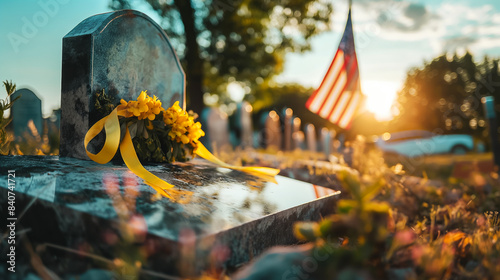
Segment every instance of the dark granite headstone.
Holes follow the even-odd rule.
[[[41,135],[43,131],[42,130],[42,116],[41,101],[35,93],[28,89],[24,88],[18,90],[11,95],[11,101],[21,96],[17,101],[13,103],[11,110],[13,132],[16,139],[23,138],[25,133],[29,133],[32,135],[34,131],[29,128],[30,122],[36,129],[36,134]]]
[[[180,102],[181,107],[185,105],[184,82],[184,74],[177,57],[163,29],[145,14],[131,10],[124,10],[96,15],[84,20],[72,30],[63,38],[62,85],[61,105],[62,111],[60,155],[88,159],[84,149],[83,140],[88,129],[96,121],[93,117],[95,93],[104,90],[111,96],[115,96],[118,103],[121,98],[127,100],[136,99],[142,90],[147,90],[150,95],[156,95],[162,102],[164,108],[168,108],[176,101]]]

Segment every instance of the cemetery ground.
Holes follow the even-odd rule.
[[[399,163],[392,164],[394,159],[383,157],[382,153],[359,139],[348,145],[349,153],[334,153],[328,161],[304,151],[283,152],[272,150],[237,149],[219,153],[220,157],[228,162],[282,167],[282,174],[342,191],[339,201],[331,204],[334,214],[325,216],[318,222],[296,222],[293,231],[297,245],[272,248],[242,266],[228,266],[227,261],[230,257],[227,247],[209,247],[209,255],[200,256],[191,244],[178,249],[176,265],[179,269],[177,276],[151,271],[152,262],[162,262],[149,255],[153,245],[144,243],[143,234],[129,225],[141,225],[141,219],[131,219],[127,224],[115,225],[118,235],[109,234],[99,237],[115,242],[113,258],[103,256],[103,248],[84,241],[78,249],[61,247],[55,243],[39,243],[25,232],[20,235],[25,245],[17,251],[21,258],[31,259],[17,268],[35,272],[41,279],[66,278],[70,275],[79,274],[88,277],[103,277],[154,279],[413,279],[497,279],[500,247],[498,242],[500,225],[497,209],[500,199],[500,184],[497,173],[480,163],[491,162],[491,154],[444,155],[421,158],[409,176],[410,166]],[[192,259],[210,264],[197,276],[192,274]],[[115,200],[115,207],[130,207],[127,201],[138,195],[126,193],[121,200]],[[192,233],[183,232],[188,245]],[[30,211],[28,206],[17,211]],[[469,171],[457,173],[456,169]]]
[[[343,199],[338,202],[335,213],[318,223],[297,223],[294,232],[297,238],[308,243],[291,251],[283,248],[273,250],[256,261],[247,271],[261,277],[272,272],[274,279],[281,279],[280,274],[290,278],[313,275],[311,279],[495,279],[498,272],[498,258],[499,246],[497,242],[499,226],[497,207],[500,197],[500,185],[497,174],[491,167],[491,154],[473,154],[462,156],[444,155],[422,158],[414,168],[414,172],[422,171],[419,177],[407,175],[401,162],[388,168],[378,150],[368,150],[361,141],[354,144],[352,167],[360,173],[309,168],[312,178],[340,182]],[[300,270],[292,270],[293,264],[299,264]]]

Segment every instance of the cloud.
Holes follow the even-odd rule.
[[[450,38],[444,39],[442,43],[443,45],[442,49],[445,50],[450,51],[454,51],[458,49],[466,48],[474,43],[478,41],[477,39],[469,36],[458,36]]]
[[[448,34],[441,39],[441,52],[452,52],[467,49],[474,53],[500,47],[500,30],[498,26],[500,23],[500,12],[494,10],[494,8],[490,5],[476,6],[478,7],[454,4],[443,4],[440,8],[441,14],[455,15],[453,17],[448,16],[444,22]]]
[[[398,12],[392,11],[393,14],[391,15],[391,10],[382,12],[377,19],[377,21],[381,27],[403,32],[416,32],[421,30],[434,19],[439,19],[439,17],[431,12],[423,5],[415,3],[402,3],[399,8],[402,9]]]
[[[421,42],[425,40],[436,55],[440,53],[467,49],[481,53],[486,50],[499,47],[498,42],[500,38],[500,12],[491,5],[464,4],[447,2],[440,4],[435,3],[426,5],[426,4],[408,0],[356,0],[353,4],[353,22],[357,39],[366,37],[371,41],[376,38],[393,41]],[[345,25],[345,18],[348,5],[341,1],[335,7],[336,14],[333,18],[332,30],[341,34]]]
[[[443,32],[440,22],[441,18],[438,14],[432,11],[425,5],[404,0],[400,1],[396,0],[356,0],[353,5],[353,10],[356,10],[355,15],[361,14],[361,16],[353,18],[361,20],[362,29],[373,30],[378,29],[381,31],[377,35],[387,40],[410,41],[416,41],[431,37],[437,38],[441,36]]]

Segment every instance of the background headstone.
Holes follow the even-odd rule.
[[[23,134],[27,132],[33,134],[28,126],[31,121],[36,129],[38,136],[42,134],[43,122],[41,105],[41,101],[35,93],[28,89],[24,88],[18,90],[11,95],[11,100],[13,100],[20,96],[21,96],[17,101],[13,103],[11,110],[12,123],[11,124],[13,129],[14,137],[17,138],[23,138]]]
[[[305,138],[304,134],[301,130],[301,119],[298,117],[294,117],[292,121],[292,148],[293,150],[298,149],[305,149]]]
[[[321,146],[322,152],[327,156],[329,156],[334,150],[334,143],[336,134],[335,130],[329,130],[328,128],[324,127],[323,127],[320,132]]]
[[[223,112],[217,107],[211,107],[205,109],[202,114],[201,120],[203,129],[205,131],[205,135],[202,139],[202,141],[209,150],[213,151],[217,149],[228,147],[230,144],[229,123],[227,114]]]
[[[253,147],[253,136],[252,113],[253,109],[251,104],[246,101],[242,101],[244,102],[239,103],[237,108],[236,115],[236,121],[235,128],[237,135],[238,141],[238,145],[242,147]]]
[[[292,126],[293,110],[290,108],[286,108],[284,111],[283,125],[284,127],[284,140],[283,149],[286,151],[292,150],[292,135],[293,133]]]
[[[272,112],[269,112],[265,122],[264,134],[265,140],[265,147],[267,148],[271,148],[278,150],[280,149],[282,141],[281,133],[281,129],[280,122],[278,114],[274,111],[270,111]]]
[[[297,149],[304,150],[306,146],[304,132],[300,131],[297,131],[293,133],[292,138],[293,146],[295,150]]]
[[[344,150],[345,146],[345,135],[343,134],[341,134],[335,137],[337,138],[334,141],[333,146],[334,152],[342,152]]]
[[[84,20],[66,35],[63,39],[61,115],[61,138],[60,155],[87,159],[83,143],[84,136],[92,124],[97,121],[94,111],[94,95],[104,89],[110,96],[115,96],[117,104],[121,98],[128,100],[136,99],[142,90],[147,90],[150,95],[156,95],[162,102],[164,108],[169,108],[176,100],[180,102],[181,107],[185,105],[184,86],[184,74],[178,59],[167,37],[162,28],[146,15],[137,11],[126,10],[95,15]],[[91,143],[90,150],[94,149],[100,143]]]
[[[312,124],[307,124],[305,127],[306,139],[307,145],[307,149],[312,152],[317,152],[317,145],[316,130],[314,125]]]

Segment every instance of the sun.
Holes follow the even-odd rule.
[[[369,80],[362,82],[362,90],[364,95],[366,96],[365,107],[364,109],[374,114],[376,119],[380,121],[386,121],[391,120],[394,116],[391,111],[391,108],[394,103],[396,98],[396,94],[399,87],[398,83],[386,81],[377,81]]]

